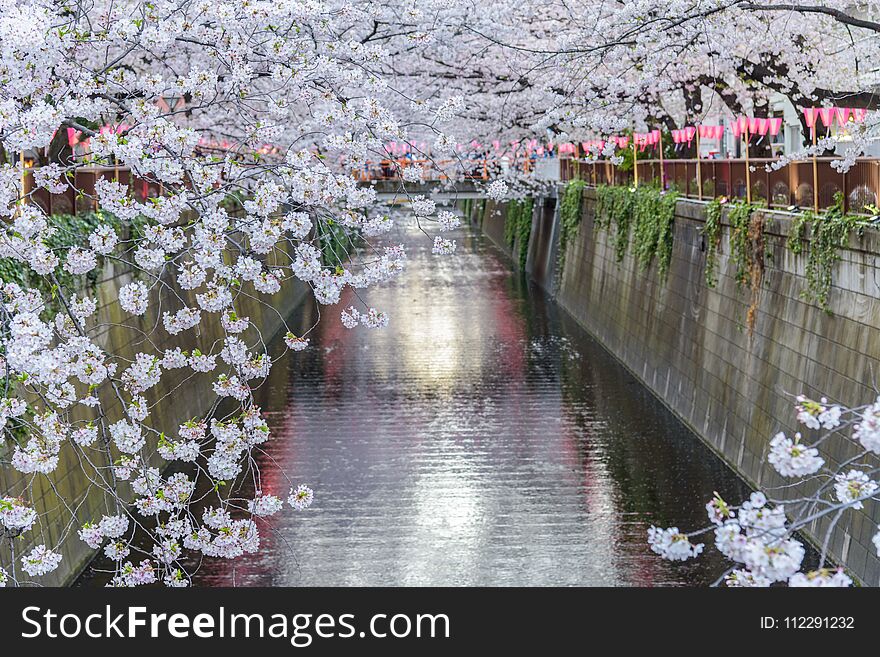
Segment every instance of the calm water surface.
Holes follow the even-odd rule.
[[[411,261],[404,276],[366,295],[367,302],[391,314],[387,330],[345,330],[338,320],[338,308],[322,308],[328,316],[311,335],[312,348],[279,361],[260,395],[275,437],[262,458],[263,490],[282,493],[289,487],[282,471],[316,489],[316,502],[307,512],[277,515],[263,532],[264,551],[237,561],[236,568],[215,560],[204,563],[195,583],[205,585],[706,585],[723,569],[716,554],[683,565],[666,562],[652,554],[644,541],[649,524],[701,527],[707,522],[703,506],[715,490],[734,500],[746,493],[743,483],[595,342],[536,288],[527,287],[486,239],[463,228],[458,233],[459,253],[453,257],[431,256],[430,243],[422,234],[401,230],[390,239],[407,243]],[[307,304],[294,322],[309,325],[317,310]]]
[[[343,329],[338,310],[356,301],[347,297],[339,308],[321,308],[326,317],[310,335],[312,347],[280,358],[257,395],[274,435],[259,457],[263,491],[284,495],[292,483],[308,483],[316,490],[316,502],[305,512],[286,511],[262,523],[262,551],[233,561],[205,560],[197,571],[196,586],[565,585],[664,586],[708,585],[724,570],[721,558],[711,547],[700,560],[674,564],[658,558],[645,544],[649,524],[695,529],[706,525],[705,503],[715,491],[737,502],[748,493],[743,483],[639,383],[536,287],[527,286],[486,238],[463,227],[456,236],[459,252],[453,257],[434,257],[423,233],[401,229],[388,240],[407,243],[410,259],[406,272],[394,282],[368,292],[365,301],[391,315],[387,330]],[[112,563],[97,562],[78,582],[85,586],[106,583]],[[319,309],[307,302],[290,322],[295,331],[314,324]],[[285,349],[279,337],[269,349],[278,355]]]

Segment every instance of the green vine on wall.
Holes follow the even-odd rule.
[[[731,204],[728,213],[728,217],[731,227],[730,239],[731,255],[734,261],[736,268],[734,276],[736,283],[740,288],[750,283],[754,249],[749,236],[752,216],[757,207],[742,201],[738,201]]]
[[[577,234],[581,219],[582,195],[585,182],[579,179],[574,179],[567,184],[563,193],[559,209],[560,227],[557,262],[557,272],[560,277],[564,271],[566,255],[568,246]]]
[[[723,204],[721,199],[715,198],[708,204],[706,214],[706,221],[702,231],[704,237],[706,241],[706,263],[704,277],[707,287],[714,288],[717,283],[718,248],[721,242],[721,223]]]
[[[522,203],[520,218],[517,231],[517,238],[519,242],[519,255],[520,269],[524,271],[528,254],[529,241],[531,233],[534,202],[532,198],[526,198]]]
[[[473,199],[467,198],[461,201],[461,206],[463,215],[468,221],[472,220],[473,203]]]
[[[661,279],[666,276],[671,261],[674,231],[674,222],[677,194],[646,186],[635,188],[612,186],[600,186],[597,190],[596,228],[609,230],[613,226],[614,232],[610,239],[617,261],[622,261],[632,240],[633,254],[642,269],[647,269],[656,258]]]
[[[615,254],[616,261],[621,262],[625,255],[629,244],[630,232],[632,220],[634,196],[631,190],[626,187],[612,186],[601,186],[596,189],[597,196],[595,228],[609,230],[613,226],[614,230],[610,237],[610,242]]]
[[[738,287],[746,287],[750,292],[750,301],[747,313],[746,323],[749,336],[753,333],[756,320],[765,265],[764,213],[759,211],[760,206],[743,202],[737,202],[730,205],[728,216],[731,227],[730,243],[732,256],[736,266],[735,279]]]
[[[532,198],[511,201],[508,205],[504,229],[504,240],[512,248],[518,243],[518,260],[521,272],[525,270],[532,224],[533,206],[534,202]]]
[[[807,224],[813,222],[815,218],[814,213],[809,210],[795,216],[791,223],[789,235],[786,244],[790,251],[795,255],[799,255],[803,252],[806,242],[806,228]]]
[[[631,197],[626,188],[617,186],[601,185],[596,189],[596,214],[593,227],[598,230],[608,229],[611,225],[621,223],[615,218],[617,214],[628,214]]]
[[[324,219],[315,222],[315,229],[323,266],[334,266],[340,268],[353,249],[354,245],[344,227],[340,225],[331,219]]]
[[[818,217],[808,214],[802,217],[802,223],[810,222],[810,237],[808,257],[806,268],[807,288],[801,293],[802,297],[817,304],[822,309],[830,315],[829,297],[832,284],[834,267],[841,258],[840,250],[847,245],[851,232],[856,228],[861,236],[865,224],[864,220],[854,215],[844,213],[844,196],[839,193],[834,196],[834,205]],[[801,225],[799,243],[803,249],[803,227]],[[789,240],[790,247],[795,228]]]
[[[659,276],[665,278],[671,261],[674,235],[674,221],[677,202],[677,194],[673,192],[664,192],[652,187],[643,187],[636,190],[634,209],[634,248],[636,256],[643,269],[647,269],[656,257]]]
[[[504,241],[511,248],[514,244],[518,225],[521,206],[519,201],[515,200],[508,203],[505,219],[504,230]]]
[[[474,219],[481,228],[484,225],[486,212],[489,205],[487,199],[483,198],[474,202],[470,209],[474,214]]]
[[[76,215],[51,215],[49,219],[54,232],[46,241],[46,246],[60,257],[62,263],[66,257],[66,252],[72,247],[87,244],[89,235],[99,226],[103,224],[110,225],[125,240],[125,227],[119,219],[112,214],[99,212]],[[32,269],[11,258],[0,258],[0,281],[17,283],[21,286],[38,290],[44,298],[48,300],[47,307],[56,310],[61,307],[55,284],[47,277],[36,274]],[[68,291],[88,286],[94,287],[101,275],[101,268],[94,269],[84,276],[70,274],[62,267],[57,267],[54,273],[59,286]],[[142,230],[142,226],[133,222],[129,227],[129,233],[134,234]]]

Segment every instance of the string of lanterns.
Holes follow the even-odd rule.
[[[814,146],[813,153],[814,200],[815,210],[818,211],[817,127],[820,122],[828,131],[836,123],[842,129],[853,123],[864,123],[868,111],[863,108],[837,107],[803,107],[804,121],[811,132]],[[746,188],[747,202],[751,202],[751,189],[749,155],[749,146],[753,138],[757,137],[759,142],[766,136],[777,136],[781,131],[784,120],[780,117],[753,117],[744,115],[735,117],[730,123],[731,135],[743,141],[743,151],[746,167]],[[702,199],[701,153],[700,140],[719,140],[724,136],[725,125],[702,124],[670,130],[671,138],[677,149],[682,145],[691,146],[696,140],[698,191]],[[661,186],[664,186],[662,131],[655,129],[648,132],[633,132],[634,183],[638,187],[638,154],[653,146],[658,147],[661,170]],[[614,136],[608,139],[620,149],[626,149],[629,143],[629,137]]]
[[[609,145],[621,150],[633,147],[634,181],[638,186],[638,153],[657,147],[660,163],[661,186],[665,186],[664,173],[663,133],[659,128],[645,132],[634,132],[630,135],[617,135],[602,139],[577,142],[542,143],[536,139],[511,141],[505,145],[499,140],[492,140],[491,147],[497,157],[525,155],[527,157],[571,156],[577,159],[581,155],[605,153]],[[804,123],[811,132],[813,143],[813,169],[815,208],[818,212],[818,168],[817,163],[819,124],[829,131],[836,124],[842,129],[854,123],[859,124],[865,122],[867,110],[863,108],[833,107],[802,107]],[[783,121],[782,117],[754,117],[742,115],[734,118],[729,127],[734,138],[742,141],[746,170],[746,201],[751,202],[749,147],[753,138],[757,137],[759,142],[766,136],[776,137],[782,129]],[[722,140],[726,126],[718,124],[698,124],[671,130],[670,135],[677,151],[681,146],[691,147],[696,142],[698,190],[702,198],[701,162],[702,158],[701,140]],[[384,150],[390,158],[410,157],[418,153],[427,154],[431,148],[424,142],[392,142],[384,144]],[[65,132],[70,149],[77,147],[88,150],[90,139],[77,129],[68,127]],[[489,153],[489,146],[473,140],[468,144],[455,144],[455,150],[460,153]],[[202,138],[198,141],[201,147],[227,150],[235,147],[233,143]],[[121,134],[131,128],[127,124],[103,125],[98,131],[102,134],[114,133]],[[174,100],[158,99],[160,109],[171,112],[179,103]],[[279,148],[268,144],[258,150],[262,154],[277,153]]]

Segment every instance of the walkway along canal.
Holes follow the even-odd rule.
[[[286,492],[281,470],[314,487],[317,501],[307,512],[279,514],[262,536],[265,549],[230,568],[228,563],[208,559],[200,569],[196,585],[707,585],[719,575],[723,565],[714,550],[695,562],[673,565],[651,553],[645,541],[649,524],[701,527],[707,522],[703,505],[716,489],[729,499],[741,499],[747,491],[739,478],[540,290],[527,285],[486,237],[461,227],[455,257],[437,257],[424,234],[401,228],[387,240],[406,242],[411,259],[403,276],[368,295],[367,303],[389,313],[392,323],[383,331],[347,330],[333,317],[321,323],[309,349],[281,360],[260,392],[274,436],[262,458],[263,489]],[[295,321],[309,326],[317,309],[307,304],[295,313]]]

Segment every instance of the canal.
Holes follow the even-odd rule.
[[[741,480],[537,287],[528,286],[487,238],[467,228],[458,229],[456,256],[432,256],[430,240],[416,230],[400,228],[388,240],[406,243],[411,261],[399,279],[367,294],[367,302],[391,315],[386,330],[343,329],[336,309],[322,308],[326,316],[312,336],[312,347],[279,363],[260,393],[274,436],[263,459],[264,488],[286,492],[282,471],[316,489],[316,502],[307,512],[275,515],[271,532],[263,532],[264,551],[240,560],[237,569],[211,559],[202,565],[196,584],[203,585],[432,585],[707,585],[724,569],[712,552],[692,563],[673,564],[656,557],[645,543],[649,524],[699,527],[707,523],[704,506],[715,490],[737,501],[747,492]],[[316,309],[306,306],[298,319],[302,327],[313,322]]]
[[[346,298],[338,308],[320,308],[325,316],[311,336],[311,348],[282,357],[257,395],[274,435],[261,456],[262,490],[284,495],[291,483],[309,483],[316,491],[315,503],[308,511],[277,514],[262,531],[262,550],[232,562],[204,560],[193,582],[200,586],[548,585],[671,586],[709,585],[724,569],[721,557],[711,548],[698,560],[682,564],[663,561],[646,546],[646,529],[652,524],[693,529],[707,524],[704,506],[715,491],[736,502],[748,494],[742,481],[544,293],[514,273],[503,255],[480,233],[462,226],[455,236],[459,250],[453,257],[431,255],[431,241],[415,229],[399,228],[387,240],[406,243],[410,259],[405,273],[390,284],[368,291],[366,302],[390,314],[391,323],[385,330],[344,329],[337,312],[355,300]],[[291,321],[295,331],[313,324],[319,309],[307,302]],[[81,586],[106,581],[98,566],[80,580]],[[277,355],[284,349],[280,339],[269,347]]]

